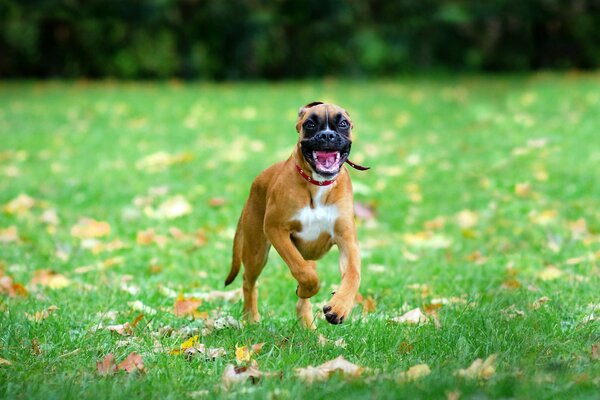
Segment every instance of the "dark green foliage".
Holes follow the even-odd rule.
[[[242,79],[274,79],[312,77],[326,75],[365,76],[393,75],[404,72],[439,69],[482,71],[531,70],[554,68],[597,68],[600,63],[600,0],[563,1],[557,0],[434,1],[334,0],[277,1],[255,0],[155,0],[126,2],[111,0],[0,0],[0,77],[76,77]]]

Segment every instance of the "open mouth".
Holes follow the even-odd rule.
[[[341,163],[340,151],[313,151],[313,158],[317,171],[323,173],[338,173]]]

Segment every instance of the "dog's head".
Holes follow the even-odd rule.
[[[325,178],[330,179],[338,174],[342,166],[349,156],[352,142],[351,133],[353,126],[348,113],[337,105],[318,102],[312,102],[300,108],[296,128],[300,136],[300,144],[302,153],[306,161],[315,172]]]

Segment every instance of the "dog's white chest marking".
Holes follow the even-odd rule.
[[[313,241],[318,239],[320,235],[324,232],[328,233],[333,239],[334,235],[334,229],[335,223],[339,215],[338,208],[334,205],[325,205],[321,202],[321,198],[327,188],[321,188],[313,200],[314,208],[307,206],[297,212],[293,219],[300,222],[302,226],[302,230],[296,233],[297,237],[305,241]]]

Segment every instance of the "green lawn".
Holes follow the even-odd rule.
[[[0,83],[0,388],[1,398],[146,398],[167,399],[229,397],[285,399],[356,398],[598,398],[600,390],[600,104],[600,74],[507,77],[422,78],[367,82],[334,81],[291,83],[206,84],[158,83]],[[294,127],[297,107],[314,100],[332,101],[348,109],[356,127],[352,160],[373,167],[369,172],[351,171],[357,201],[374,208],[376,217],[357,220],[363,262],[362,296],[375,299],[375,310],[364,314],[359,304],[348,322],[335,327],[322,320],[317,304],[325,302],[339,280],[336,249],[317,264],[323,287],[314,300],[318,332],[302,330],[295,318],[295,281],[274,250],[259,282],[261,324],[239,328],[206,329],[228,316],[241,320],[241,301],[204,300],[195,319],[173,315],[175,295],[219,291],[229,269],[232,234],[253,177],[269,165],[288,156],[297,137]],[[235,347],[263,342],[265,347],[253,357],[261,371],[281,374],[225,388],[220,381],[227,364],[236,364]],[[340,355],[365,369],[355,380],[339,375],[309,385],[295,376],[295,369],[324,363]],[[142,356],[146,372],[100,376],[95,365],[111,352],[118,363],[133,351]],[[214,360],[170,354],[195,332],[207,347],[223,347],[227,354]],[[497,356],[490,379],[466,379],[456,373],[493,354]],[[429,322],[418,326],[389,322],[416,307],[429,313]],[[431,374],[413,381],[402,380],[401,373],[418,364],[428,364]],[[93,327],[137,321],[125,335]],[[83,233],[77,226],[82,216],[104,222]],[[36,271],[50,269],[60,274],[50,278]],[[46,318],[38,313],[52,306],[59,307]],[[135,310],[135,300],[155,310]],[[439,298],[451,300],[439,308],[432,305]],[[320,345],[319,334],[333,342]],[[332,343],[343,337],[345,349]],[[76,236],[103,235],[91,240]],[[240,276],[231,287],[241,287]]]

